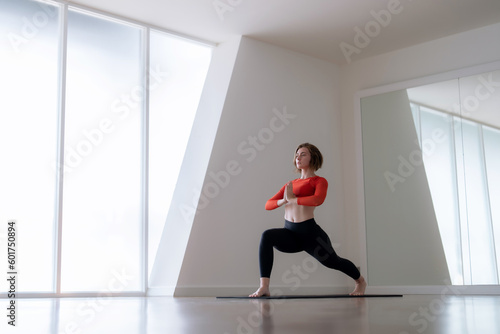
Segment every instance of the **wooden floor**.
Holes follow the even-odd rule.
[[[421,333],[458,334],[465,333],[500,334],[500,296],[424,295],[406,295],[400,298],[318,299],[262,300],[249,300],[202,298],[176,298],[162,297],[27,299],[17,299],[16,304],[16,328],[7,324],[8,299],[0,299],[2,311],[0,333],[60,334],[65,333],[109,333],[216,334],[327,333],[406,334]]]

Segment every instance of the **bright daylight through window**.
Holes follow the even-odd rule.
[[[17,290],[22,293],[51,293],[144,292],[166,218],[211,58],[212,47],[152,29],[145,25],[109,17],[56,1],[0,0],[0,28],[6,38],[0,39],[0,89],[3,93],[0,112],[0,153],[6,163],[0,165],[1,202],[0,221],[16,220],[19,227],[18,242],[19,265],[22,269],[22,280]],[[0,247],[6,248],[6,229],[0,231]],[[0,285],[0,294],[8,291],[3,281]]]

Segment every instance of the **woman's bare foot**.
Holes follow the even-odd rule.
[[[356,280],[356,283],[354,291],[349,294],[351,295],[356,295],[354,296],[364,295],[364,294],[367,284],[363,276],[360,276],[360,278]]]
[[[258,287],[260,288],[255,292],[252,294],[248,296],[250,297],[255,297],[270,296],[270,293],[269,288],[262,287]]]
[[[258,290],[252,294],[249,295],[249,297],[255,297],[270,296],[269,283],[270,279],[268,278],[261,278],[260,281],[260,286]]]

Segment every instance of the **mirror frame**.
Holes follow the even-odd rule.
[[[369,283],[369,277],[367,257],[367,246],[365,200],[364,177],[362,142],[361,101],[363,98],[410,88],[432,84],[444,81],[454,80],[487,72],[500,70],[500,61],[490,63],[482,64],[409,80],[362,90],[355,93],[354,100],[354,117],[355,127],[354,131],[355,141],[355,157],[356,161],[355,165],[356,181],[357,209],[359,231],[360,249],[360,263],[361,268],[366,268],[364,273]],[[370,293],[427,294],[447,294],[492,294],[496,295],[500,294],[500,285],[460,285],[416,286],[412,285],[398,286],[369,286]]]

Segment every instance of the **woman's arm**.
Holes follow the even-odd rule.
[[[314,195],[302,197],[297,197],[297,204],[299,205],[310,206],[317,206],[321,205],[324,201],[326,197],[327,194],[328,184],[327,180],[321,177],[322,178],[318,178],[318,180],[315,186],[315,190]]]
[[[284,197],[286,185],[285,185],[271,198],[266,202],[265,209],[268,210],[273,210],[281,206],[286,203],[286,199]]]

